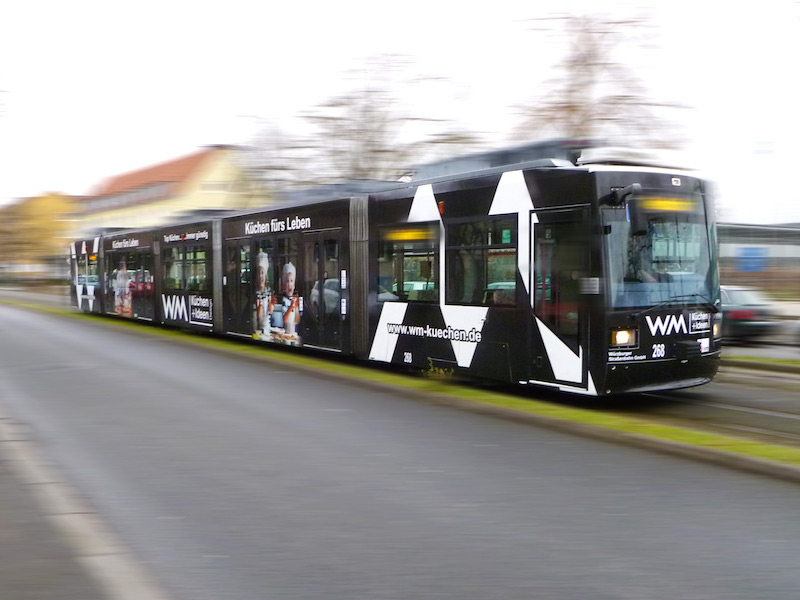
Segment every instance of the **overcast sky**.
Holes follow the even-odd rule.
[[[578,14],[601,4],[608,16],[647,13],[653,20],[652,50],[643,49],[628,58],[655,100],[679,102],[691,107],[675,114],[689,142],[686,148],[690,163],[717,181],[723,220],[741,222],[800,222],[800,193],[794,183],[794,145],[800,134],[800,90],[795,67],[800,54],[800,6],[793,0],[762,0],[758,3],[728,3],[675,0],[671,2],[564,2],[411,0],[400,3],[307,0],[301,3],[231,0],[224,3],[176,0],[130,2],[5,0],[0,7],[0,197],[0,203],[50,190],[84,195],[105,178],[193,152],[202,145],[249,142],[260,122],[273,121],[291,129],[293,116],[349,88],[344,76],[368,57],[393,52],[411,57],[415,74],[444,78],[437,84],[406,90],[402,101],[414,116],[448,116],[485,135],[494,147],[507,142],[514,123],[513,107],[530,99],[549,76],[560,51],[554,38],[532,31],[531,20],[571,10]]]

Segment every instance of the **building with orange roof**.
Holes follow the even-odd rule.
[[[80,237],[102,230],[160,226],[197,211],[241,209],[268,204],[269,200],[257,192],[246,178],[241,159],[242,150],[234,146],[207,146],[189,155],[105,179],[98,187],[95,193],[84,198],[77,216],[78,225],[75,236]]]

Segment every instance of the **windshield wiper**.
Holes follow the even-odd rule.
[[[650,312],[654,310],[670,304],[676,301],[690,299],[698,299],[702,300],[702,304],[715,314],[721,311],[720,307],[710,301],[705,295],[697,293],[673,296],[661,302],[632,314],[632,317],[637,318],[642,315]]]

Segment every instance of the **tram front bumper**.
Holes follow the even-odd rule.
[[[625,363],[609,364],[606,368],[605,384],[602,388],[604,394],[633,393],[685,388],[709,383],[717,373],[721,358],[721,352],[717,351],[700,356],[685,358],[676,358],[658,361],[645,361],[633,363]]]

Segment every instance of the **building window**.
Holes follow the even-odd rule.
[[[378,271],[378,301],[394,300],[426,302],[439,302],[439,269],[438,264],[439,222],[418,224],[410,224],[401,228],[388,228],[380,232],[379,238]]]
[[[446,301],[451,304],[516,306],[517,244],[516,217],[502,217],[491,220],[482,219],[448,225],[446,257],[447,261],[447,284]]]

